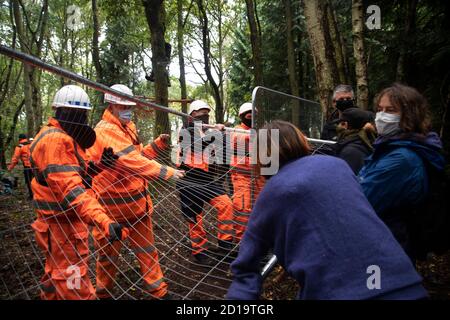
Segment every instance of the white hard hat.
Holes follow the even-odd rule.
[[[104,101],[109,103],[122,105],[135,106],[136,104],[135,102],[118,97],[113,95],[109,93],[106,93],[104,97]],[[133,94],[132,90],[126,86],[122,84],[116,84],[110,87],[112,89],[132,96]]]
[[[64,107],[82,109],[91,110],[92,108],[90,104],[90,99],[85,90],[78,86],[74,85],[66,85],[57,91],[54,97],[53,101],[52,106],[57,108],[60,107]]]
[[[245,103],[240,106],[239,111],[239,115],[241,115],[247,112],[252,110],[252,103],[248,103],[250,102],[246,103]]]
[[[211,109],[209,105],[205,102],[201,100],[195,100],[190,104],[189,111],[189,115],[193,113],[191,112],[197,111],[202,109],[206,109],[210,111],[211,111]]]

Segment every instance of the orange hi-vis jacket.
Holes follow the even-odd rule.
[[[250,156],[250,133],[232,132],[231,135],[231,141],[233,153],[231,155],[231,171],[236,173],[251,174],[252,166]],[[241,124],[234,127],[238,129],[249,130],[251,129],[244,124]]]
[[[191,124],[187,127],[183,127],[181,130],[185,130],[190,136],[190,141],[183,141],[184,135],[180,134],[181,131],[178,134],[179,150],[178,148],[177,156],[176,165],[182,169],[199,169],[208,172],[209,170],[209,159],[208,155],[203,153],[204,149],[209,143],[203,140],[204,133],[197,128]],[[196,150],[196,144],[200,144],[199,150]],[[184,168],[185,165],[189,168]]]
[[[11,170],[18,164],[19,160],[22,161],[24,167],[31,167],[30,160],[29,162],[30,150],[30,144],[28,140],[29,139],[20,139],[19,144],[15,149],[11,162],[7,170]]]
[[[89,231],[86,223],[92,224],[103,230],[107,230],[108,226],[112,221],[90,191],[84,188],[83,177],[86,173],[86,164],[87,158],[84,151],[61,127],[56,119],[51,118],[47,126],[41,129],[30,148],[30,161],[35,177],[32,182],[33,198],[33,204],[38,216],[32,227],[35,231],[36,242],[45,254],[44,274],[41,280],[41,298],[46,300],[63,299],[95,299],[95,292],[88,275],[89,245],[88,239]],[[79,285],[74,286],[71,280],[75,276],[79,281]]]
[[[64,217],[69,219],[82,220],[87,223],[104,227],[112,221],[90,191],[84,188],[82,176],[86,171],[87,165],[87,157],[84,151],[61,127],[56,119],[50,118],[49,123],[40,130],[30,148],[30,161],[35,177],[31,184],[34,196],[33,205],[39,218],[60,218]]]
[[[133,122],[123,125],[109,110],[105,110],[102,119],[95,128],[97,138],[95,144],[87,151],[94,162],[100,161],[103,150],[107,147],[112,147],[115,154],[119,156],[113,168],[104,170],[93,179],[92,186],[101,204],[107,209],[109,216],[120,222],[127,222],[135,220],[147,213],[151,213],[153,209],[150,197],[147,193],[147,181],[158,178],[167,180],[173,176],[175,169],[171,168],[149,159],[155,155],[157,151],[150,144],[144,148],[139,141],[136,128]],[[155,141],[159,148],[163,147],[161,142]]]

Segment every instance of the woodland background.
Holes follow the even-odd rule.
[[[0,43],[38,57],[48,62],[68,69],[107,85],[122,83],[130,86],[136,95],[150,97],[158,103],[186,111],[187,103],[168,103],[168,99],[206,99],[214,106],[215,122],[235,121],[239,105],[250,100],[252,89],[259,85],[320,102],[325,115],[329,111],[332,89],[339,83],[352,84],[356,91],[358,107],[373,109],[373,96],[383,88],[397,81],[416,87],[428,98],[432,110],[434,130],[441,135],[447,150],[449,146],[450,58],[450,2],[436,0],[372,1],[352,0],[171,0],[116,1],[112,0],[0,0]],[[0,55],[0,165],[3,169],[17,141],[17,134],[24,132],[33,137],[51,114],[51,103],[54,93],[68,81]],[[170,131],[170,120],[166,113],[157,112],[152,116],[135,118],[145,140],[157,134]],[[91,113],[91,123],[96,124],[104,107],[101,94],[88,89],[95,110]],[[365,24],[375,17],[366,8],[376,5],[379,9],[379,28],[370,28]]]

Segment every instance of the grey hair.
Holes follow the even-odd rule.
[[[351,86],[349,85],[341,84],[337,86],[336,86],[333,92],[333,101],[336,97],[336,93],[341,92],[347,92],[351,93],[354,98],[354,92]]]

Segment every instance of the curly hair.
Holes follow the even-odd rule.
[[[391,104],[399,109],[401,113],[400,127],[404,133],[416,133],[426,135],[431,129],[431,119],[428,102],[425,97],[414,88],[399,83],[395,83],[391,86],[384,89],[379,93],[377,95],[375,99],[375,106],[377,106],[384,95],[388,95]]]

